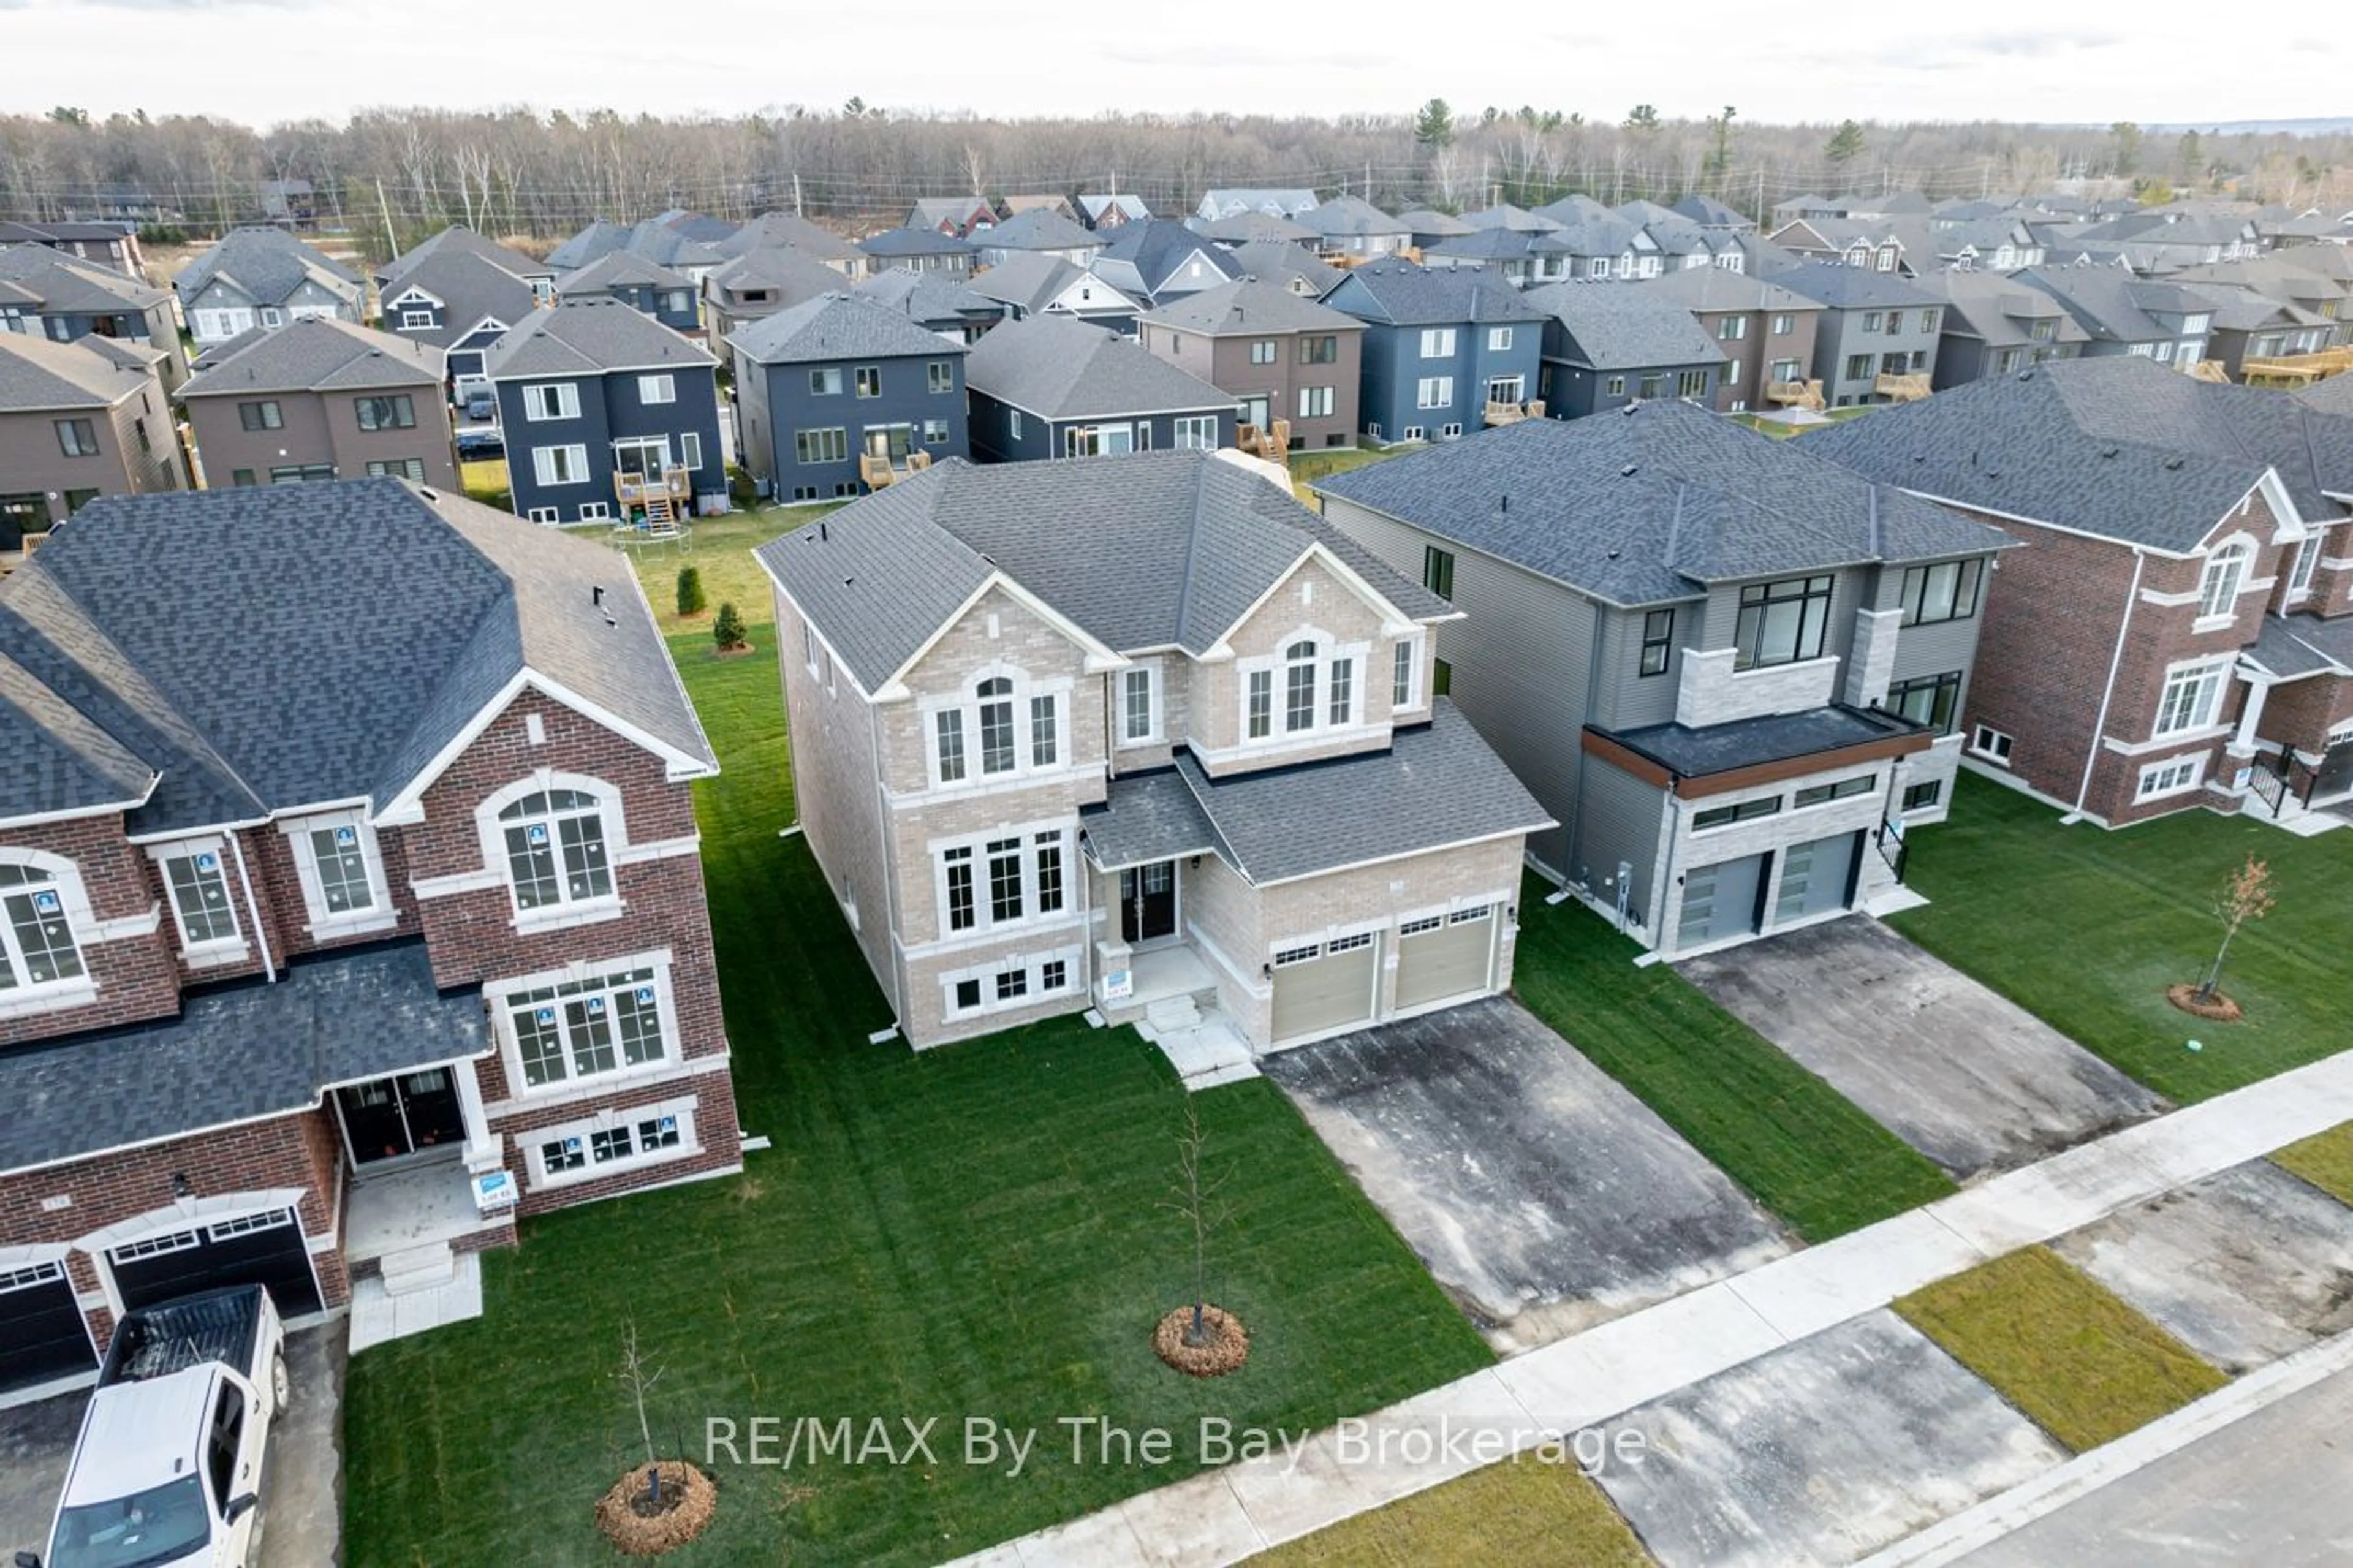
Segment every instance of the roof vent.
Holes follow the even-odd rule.
[[[2033,371],[2030,369],[2020,373],[2017,378],[2019,382],[2023,383],[2031,381],[2033,377]]]
[[[1621,477],[1632,477],[1637,473],[1638,465],[1632,464],[1628,464],[1621,468],[1620,473]]]
[[[829,533],[827,522],[821,520],[817,531],[817,537],[821,542],[829,541]]]
[[[1509,505],[1508,492],[1504,492],[1499,497],[1499,511],[1508,514]]]
[[[2178,470],[2183,467],[2185,459],[2181,457],[2176,456],[2166,460],[2162,466],[2168,471]]]
[[[1633,416],[1641,405],[1641,401],[1637,399],[1630,402],[1623,406],[1622,412],[1627,416]]]
[[[2104,458],[2115,458],[2118,454],[2119,448],[2114,445],[2102,449],[2100,456]]]
[[[605,590],[601,584],[592,584],[591,591],[592,605],[601,608],[603,605]]]

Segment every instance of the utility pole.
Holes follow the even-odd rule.
[[[1767,211],[1765,204],[1766,189],[1766,175],[1764,167],[1760,164],[1757,175],[1757,191],[1756,202],[1756,219],[1760,232],[1764,229],[1767,220]]]
[[[400,253],[381,177],[377,176],[375,182],[376,193],[378,196],[380,212],[385,231],[387,243],[386,261],[397,258]]]
[[[797,216],[804,216],[802,184],[800,173],[797,169],[793,175],[793,188],[794,212]]]

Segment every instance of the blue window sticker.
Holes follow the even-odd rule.
[[[651,1006],[655,1000],[654,989],[649,984],[638,988],[635,994],[635,998],[638,1005]]]
[[[586,1010],[590,1016],[601,1016],[606,1009],[605,998],[598,996],[587,998]]]
[[[533,846],[544,846],[548,840],[547,827],[543,824],[533,824],[529,826],[527,833],[527,841]]]
[[[575,1135],[564,1140],[564,1148],[567,1153],[579,1152],[582,1147],[582,1140]]]
[[[553,1007],[543,1006],[535,1010],[534,1018],[536,1023],[543,1026],[553,1026],[555,1020],[555,1012]]]
[[[59,911],[60,905],[58,894],[52,891],[39,891],[35,894],[34,904],[37,912],[44,914],[54,914]]]
[[[659,1128],[661,1132],[666,1134],[676,1130],[677,1122],[675,1116],[664,1116],[659,1120]]]
[[[218,857],[209,851],[195,856],[195,865],[200,871],[210,872],[216,868]]]
[[[353,827],[347,825],[339,826],[334,831],[334,841],[339,847],[347,848],[354,847],[356,843],[356,833]]]

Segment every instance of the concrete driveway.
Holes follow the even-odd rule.
[[[1870,918],[1851,917],[1765,939],[1677,965],[1683,975],[1957,1179],[2015,1168],[2169,1109],[2168,1103],[2026,1012]]]
[[[2215,1364],[2235,1375],[2353,1328],[2353,1210],[2267,1161],[2256,1161],[2224,1171],[2060,1238],[2055,1249]]]
[[[270,1440],[258,1568],[330,1568],[339,1561],[341,1404],[346,1361],[344,1321],[290,1333],[286,1346],[292,1400]],[[88,1400],[87,1393],[77,1393],[0,1412],[0,1559],[11,1561],[16,1551],[46,1552],[48,1531]]]
[[[1595,1478],[1665,1568],[1740,1568],[1852,1562],[2064,1461],[2065,1451],[1990,1388],[1892,1312],[1882,1309],[1717,1374],[1607,1423],[1610,1454],[1623,1453],[1621,1433],[1641,1432],[1646,1451],[1639,1464],[1609,1461]]]
[[[1494,998],[1271,1056],[1259,1065],[1282,1088],[1493,1345],[1504,1354],[1531,1347],[1778,1257],[1791,1247],[1775,1222],[1646,1107],[1517,1004]]]

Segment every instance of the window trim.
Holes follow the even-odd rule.
[[[968,942],[1015,931],[1047,928],[1088,918],[1078,895],[1080,880],[1086,874],[1078,858],[1078,833],[1074,817],[1039,819],[931,839],[924,847],[932,869],[935,942]],[[989,847],[1007,842],[1018,846],[1020,913],[1000,920],[995,915]],[[949,868],[954,864],[970,868],[971,921],[955,925],[951,911]],[[1059,851],[1059,908],[1045,910],[1039,907],[1039,892],[1045,882],[1040,869],[1049,851]]]
[[[351,808],[278,819],[278,830],[287,840],[294,860],[309,919],[305,931],[316,939],[330,940],[395,928],[401,917],[391,895],[379,841],[364,808]],[[353,827],[374,903],[364,910],[329,911],[311,834]]]
[[[1166,738],[1166,695],[1162,665],[1157,658],[1138,658],[1126,668],[1115,672],[1116,747],[1125,749],[1162,743]],[[1129,722],[1131,678],[1140,671],[1148,679],[1149,733],[1134,735]]]
[[[1981,603],[1985,563],[1982,557],[1967,557],[1947,561],[1926,563],[1905,567],[1900,581],[1900,627],[1946,624],[1974,617]],[[1928,615],[1927,591],[1932,576],[1949,568],[1954,572],[1953,591],[1947,606],[1939,615]]]
[[[584,442],[532,447],[532,468],[533,482],[541,489],[556,489],[589,484],[587,447]],[[565,458],[566,468],[576,461],[579,471],[576,477],[554,477],[556,466],[554,459],[556,454],[577,455]]]
[[[178,939],[178,956],[192,967],[205,967],[239,961],[251,952],[243,917],[239,915],[237,892],[241,877],[232,879],[228,846],[224,835],[201,835],[143,846],[148,858],[155,864],[163,882],[164,902]],[[231,930],[228,935],[193,940],[171,879],[171,865],[183,859],[194,863],[207,856],[215,861],[210,873],[217,878]]]
[[[2205,750],[2167,758],[2145,764],[2137,771],[2133,799],[2134,805],[2194,793],[2204,787],[2211,754]],[[2177,772],[2185,774],[2179,781],[2153,788],[2158,779]]]
[[[677,400],[674,373],[638,374],[637,380],[638,401],[643,407],[674,404]]]
[[[623,794],[619,787],[598,777],[544,768],[516,779],[483,798],[474,809],[483,873],[505,895],[510,928],[522,934],[618,918],[626,910],[619,871],[629,846]],[[561,897],[553,903],[526,910],[517,901],[500,812],[530,795],[563,789],[596,797],[606,863],[612,887],[610,894],[578,900]]]
[[[1736,673],[1785,668],[1822,659],[1829,644],[1829,630],[1836,605],[1837,583],[1836,574],[1809,574],[1741,585],[1736,602],[1734,641]],[[1799,605],[1799,622],[1789,658],[1767,660],[1760,654],[1770,606],[1786,604]],[[1820,619],[1815,626],[1810,652],[1806,634],[1807,606],[1818,601],[1821,606]],[[1742,626],[1749,621],[1752,608],[1756,610],[1753,638]],[[1776,595],[1774,590],[1798,585],[1799,593]]]
[[[2235,655],[2181,661],[2166,668],[2148,737],[2152,741],[2174,739],[2199,733],[2220,724]],[[2165,721],[2176,685],[2188,681],[2201,681],[2211,679],[2204,699],[2185,715],[2185,721],[2169,726]]]
[[[0,910],[0,963],[6,963],[19,977],[16,984],[0,992],[0,1019],[64,1008],[96,1000],[97,983],[91,973],[89,951],[93,942],[105,940],[106,934],[90,904],[76,862],[46,851],[15,847],[0,848],[0,862],[45,876],[57,893],[58,916],[65,923],[80,974],[35,983],[29,978],[13,924]],[[0,889],[0,899],[20,892],[20,887]]]
[[[2010,768],[2015,742],[2015,735],[1978,721],[1971,726],[1966,748],[1971,754],[2006,769]]]
[[[1067,676],[1035,679],[1019,667],[999,661],[968,672],[955,690],[929,697],[917,706],[924,743],[924,789],[935,793],[953,793],[1059,776],[1074,768],[1071,744],[1075,684]],[[1005,701],[1011,706],[1015,765],[1008,770],[984,772],[980,710],[983,701]],[[1056,760],[1042,765],[1036,761],[1036,701],[1051,701]],[[954,716],[960,752],[961,777],[952,780],[942,778],[942,718]],[[1009,691],[983,700],[977,692],[981,684],[997,679],[1008,680]]]
[[[1665,675],[1672,669],[1675,612],[1672,606],[1644,610],[1638,645],[1637,679],[1649,679]],[[1657,624],[1663,616],[1663,625]]]
[[[572,962],[558,968],[487,982],[482,988],[510,1098],[518,1100],[552,1100],[672,1072],[685,1060],[673,986],[674,951],[667,946],[653,950]],[[654,990],[661,1055],[652,1062],[630,1063],[622,1060],[616,1039],[615,1067],[583,1075],[577,1071],[569,1037],[565,1037],[565,1075],[542,1084],[530,1084],[525,1075],[512,1016],[520,1005],[516,998],[533,991],[582,984],[644,969],[651,972],[648,984]]]
[[[1427,634],[1418,631],[1395,640],[1392,655],[1392,712],[1417,712],[1428,706],[1424,678]],[[1395,693],[1401,683],[1408,691],[1407,701],[1398,702]]]
[[[1881,704],[1886,711],[1908,718],[1903,711],[1902,699],[1923,689],[1930,693],[1929,717],[1913,721],[1926,724],[1936,734],[1947,735],[1958,732],[1965,671],[1953,670],[1912,677],[1892,682]],[[1948,689],[1951,694],[1946,722],[1939,726],[1935,716],[1939,695]]]
[[[2255,558],[2254,543],[2242,533],[2224,541],[2209,554],[2201,568],[2196,599],[2197,615],[2193,630],[2218,629],[2234,621],[2239,597],[2248,590]],[[2226,582],[2230,585],[2227,596],[2219,591]]]
[[[1083,949],[1074,946],[1018,953],[942,973],[936,977],[940,989],[943,1018],[953,1022],[1082,997],[1085,993],[1082,979]],[[1023,994],[1008,999],[998,996],[997,977],[1011,972],[1026,976]],[[968,1007],[956,1002],[956,987],[965,982],[976,984],[978,1000]],[[1050,988],[1043,984],[1048,965],[1061,964],[1062,979],[1060,985]]]
[[[525,423],[560,422],[580,417],[578,386],[575,381],[524,383],[522,389]],[[554,394],[556,412],[547,412],[545,406],[547,396],[551,392]]]
[[[532,1190],[557,1189],[628,1172],[691,1158],[704,1152],[698,1122],[699,1096],[688,1095],[647,1105],[605,1108],[590,1118],[554,1125],[518,1135],[518,1142],[526,1146],[528,1184]],[[586,1145],[593,1134],[625,1125],[631,1131],[632,1154],[599,1163],[587,1156]],[[646,1154],[636,1141],[643,1122],[674,1120],[679,1142]],[[545,1147],[575,1138],[583,1143],[583,1163],[577,1169],[550,1170],[545,1162]],[[602,1075],[588,1081],[602,1081]]]

